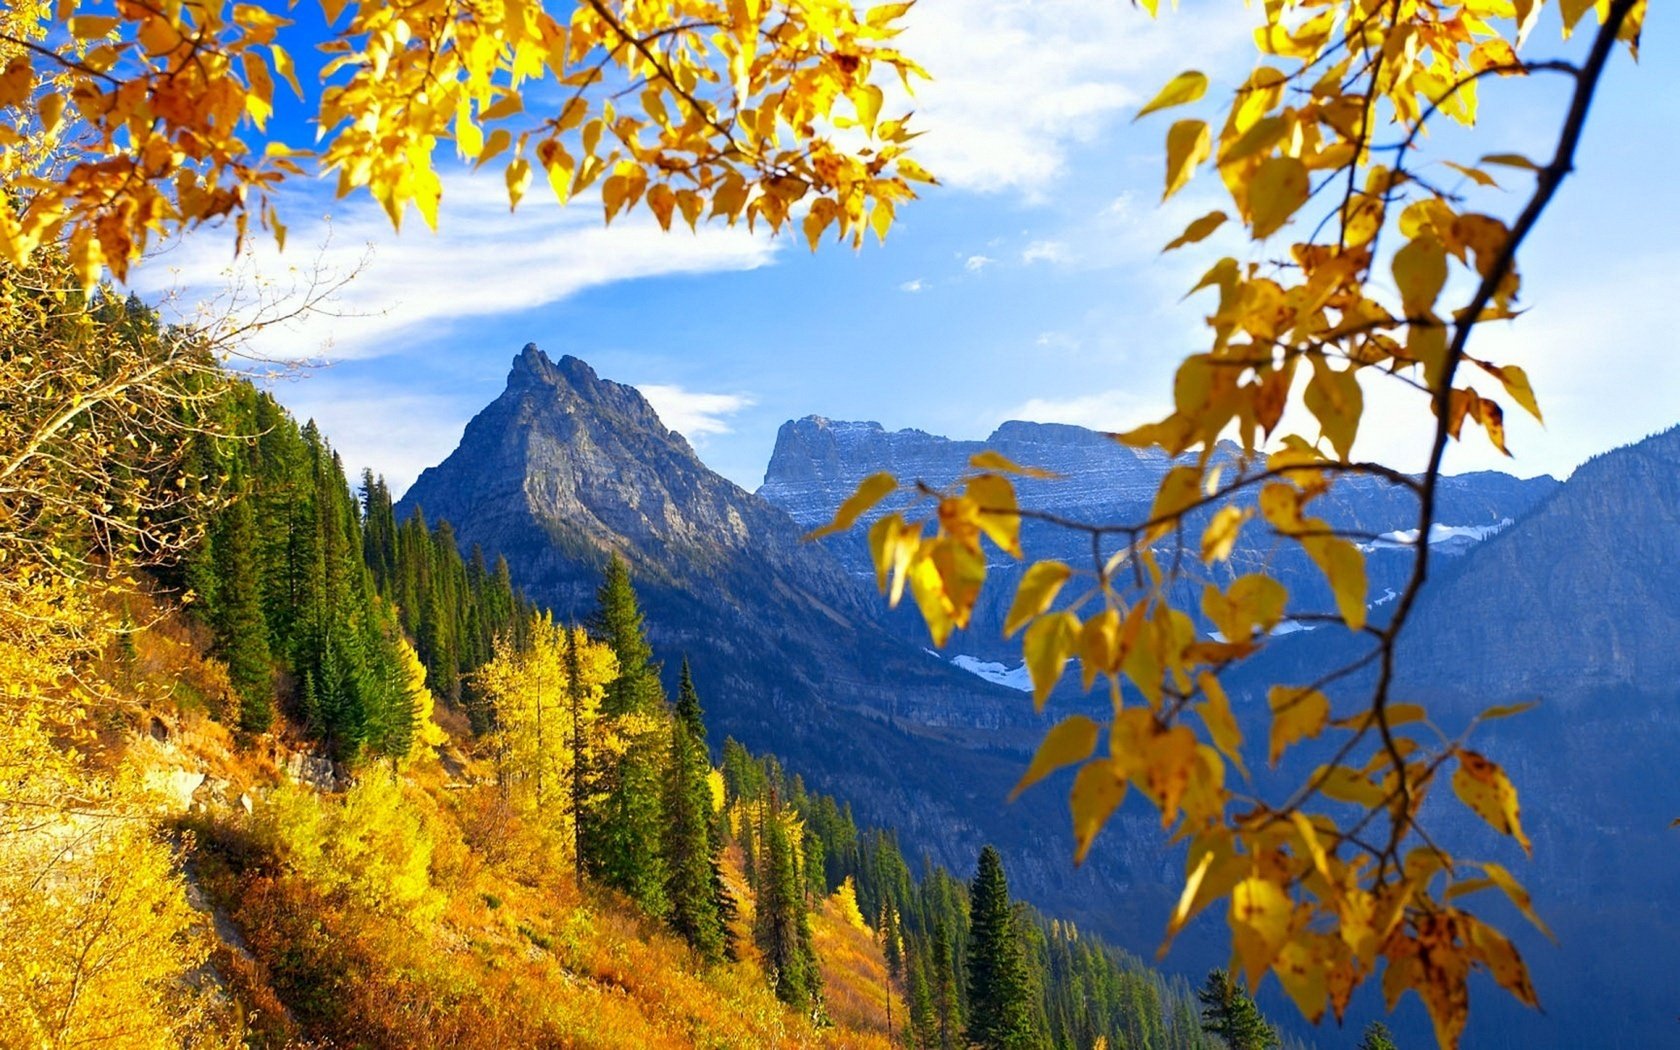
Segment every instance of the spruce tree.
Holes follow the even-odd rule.
[[[719,853],[713,834],[710,764],[705,750],[703,714],[687,660],[683,661],[676,716],[672,721],[664,797],[663,848],[666,881],[665,894],[669,908],[666,921],[708,961],[721,960],[726,947],[722,911],[716,893],[721,887],[714,878]]]
[[[606,884],[627,894],[648,914],[661,917],[667,909],[665,870],[661,848],[660,717],[663,712],[663,700],[650,648],[643,633],[642,618],[624,561],[614,554],[597,594],[597,608],[592,626],[617,657],[619,674],[607,687],[602,702],[602,714],[625,741],[622,750],[603,777],[607,793],[601,807],[599,851],[589,859],[591,870]]]
[[[971,887],[971,912],[967,959],[968,1011],[967,1037],[970,1043],[988,1050],[1019,1050],[1036,1046],[1041,1042],[1034,1024],[1034,999],[1021,938],[1016,923],[998,850],[988,844],[980,853],[977,872]]]
[[[1201,1025],[1203,1030],[1222,1039],[1230,1050],[1273,1050],[1280,1045],[1278,1033],[1264,1018],[1250,996],[1221,968],[1210,972],[1202,988],[1196,994],[1203,1007]]]
[[[909,1025],[906,1032],[909,1044],[919,1050],[936,1046],[938,1038],[938,1021],[927,974],[926,951],[922,949],[915,949],[912,941],[912,950],[907,957]]]
[[[936,1020],[937,1046],[942,1050],[957,1050],[962,1023],[961,1010],[956,974],[956,969],[946,924],[941,920],[934,925],[931,965],[929,977]]]
[[[1398,1050],[1397,1045],[1393,1039],[1392,1034],[1384,1022],[1380,1021],[1372,1021],[1365,1028],[1357,1050]]]
[[[268,626],[264,618],[255,556],[257,528],[251,499],[241,495],[225,511],[213,542],[217,598],[212,619],[217,652],[227,664],[230,679],[239,697],[239,726],[247,732],[260,733],[269,729],[273,720],[273,668],[268,642]]]
[[[758,837],[760,852],[755,937],[779,999],[802,1013],[819,1016],[821,1009],[821,980],[812,946],[807,911],[793,847],[786,828],[776,789],[772,787],[768,798],[760,803]]]

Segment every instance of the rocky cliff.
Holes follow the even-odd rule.
[[[783,424],[759,494],[808,528],[824,522],[864,477],[884,469],[904,480],[945,486],[967,470],[970,457],[983,449],[995,449],[1019,463],[1054,471],[1055,479],[1019,481],[1021,504],[1087,522],[1143,521],[1160,481],[1173,462],[1162,452],[1130,448],[1101,433],[1076,426],[1013,421],[1002,424],[984,441],[953,440],[917,430],[885,431],[878,423],[837,421],[811,416]],[[1442,527],[1434,536],[1437,551],[1450,559],[1507,526],[1556,489],[1553,478],[1520,479],[1492,471],[1445,478],[1438,497]],[[1314,512],[1336,526],[1372,536],[1397,535],[1416,527],[1417,503],[1409,491],[1375,479],[1349,477],[1314,505]],[[965,666],[995,662],[999,681],[1019,662],[1018,646],[1003,639],[1000,628],[1022,566],[1004,561],[996,565],[971,629],[953,643]],[[1278,548],[1263,529],[1250,529],[1222,572],[1249,572],[1263,564],[1281,576],[1304,607],[1328,607],[1331,600],[1319,571],[1294,547]],[[1088,562],[1092,553],[1087,535],[1029,520],[1023,527],[1023,544],[1033,558],[1056,558],[1076,564]],[[1401,585],[1411,554],[1399,541],[1370,542],[1366,551],[1372,603],[1379,603]],[[824,546],[857,578],[873,575],[863,529],[824,541]],[[921,630],[913,612],[906,611],[892,620],[902,636],[915,639]],[[903,506],[909,497],[885,500],[876,514]],[[1239,450],[1230,445],[1221,454],[1234,461]],[[1185,604],[1194,609],[1199,599],[1191,592]]]

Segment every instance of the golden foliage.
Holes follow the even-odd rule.
[[[426,2],[402,5],[321,0],[330,30],[320,88],[299,81],[290,49],[299,45],[290,8],[281,4],[84,4],[32,2],[10,5],[0,19],[0,178],[10,205],[0,209],[0,257],[21,264],[37,246],[63,240],[86,285],[107,265],[119,278],[156,238],[230,216],[243,237],[253,214],[284,246],[285,227],[276,203],[283,183],[317,174],[335,174],[340,196],[366,189],[398,225],[410,204],[435,227],[444,191],[438,171],[439,152],[501,169],[514,206],[540,173],[560,202],[597,187],[607,221],[641,203],[662,226],[714,217],[783,229],[801,206],[803,232],[814,246],[830,224],[858,244],[870,228],[883,238],[897,206],[932,177],[906,155],[907,116],[882,120],[882,75],[909,81],[926,74],[891,44],[909,4],[884,4],[861,12],[846,0],[592,0],[572,5]],[[286,141],[269,126],[281,90],[295,94],[313,113],[322,138],[313,144]]]
[[[1006,634],[1025,628],[1021,649],[1040,709],[1076,659],[1085,691],[1106,680],[1107,712],[1070,715],[1048,731],[1017,792],[1062,766],[1079,765],[1070,796],[1077,860],[1131,787],[1146,795],[1188,854],[1184,889],[1168,924],[1169,940],[1198,911],[1225,900],[1237,960],[1251,985],[1274,973],[1308,1019],[1342,1015],[1356,987],[1379,973],[1389,1002],[1412,990],[1425,1002],[1443,1047],[1456,1046],[1468,1012],[1468,975],[1483,969],[1525,1004],[1535,1003],[1522,961],[1506,939],[1456,903],[1473,891],[1498,888],[1533,918],[1526,894],[1504,868],[1450,858],[1419,823],[1423,805],[1449,761],[1455,795],[1491,826],[1527,848],[1514,785],[1497,765],[1437,728],[1424,709],[1395,695],[1396,647],[1428,572],[1436,490],[1445,449],[1473,421],[1507,455],[1503,405],[1465,382],[1469,365],[1495,380],[1504,397],[1539,419],[1540,405],[1524,371],[1468,352],[1477,325],[1517,317],[1517,251],[1571,169],[1594,91],[1618,43],[1636,51],[1647,0],[1558,3],[1566,38],[1592,10],[1600,25],[1578,62],[1519,56],[1545,1],[1278,0],[1258,8],[1257,65],[1235,92],[1213,94],[1212,114],[1180,117],[1164,131],[1167,198],[1211,164],[1230,203],[1195,220],[1165,247],[1180,250],[1241,225],[1249,258],[1219,257],[1190,291],[1208,294],[1209,345],[1177,368],[1170,413],[1114,439],[1163,454],[1170,466],[1144,519],[1095,524],[1018,506],[1011,477],[1022,470],[993,453],[974,457],[970,472],[943,489],[916,484],[928,514],[880,514],[868,532],[879,585],[894,606],[909,590],[938,646],[967,624],[985,583],[990,546],[1015,558],[1024,517],[1088,533],[1094,557],[1087,570],[1048,560],[1027,567],[1004,622]],[[1483,80],[1559,74],[1573,82],[1553,158],[1540,164],[1511,154],[1431,159],[1426,131],[1442,119],[1473,126]],[[1349,474],[1400,489],[1418,504],[1411,576],[1380,624],[1370,613],[1361,537],[1339,533],[1313,510]],[[1264,647],[1285,617],[1338,627],[1369,644],[1361,656],[1306,683],[1279,683],[1270,691],[1267,733],[1241,727],[1219,676]],[[1368,383],[1410,390],[1426,469],[1418,477],[1356,457]],[[1334,609],[1307,607],[1267,570],[1233,578],[1226,565],[1245,532],[1298,548],[1322,575]],[[1329,759],[1273,796],[1248,785],[1241,746],[1264,736],[1271,765],[1311,740]],[[1533,186],[1511,219],[1473,210],[1474,193],[1442,185],[1442,167],[1475,188],[1494,186],[1489,164],[1525,172]],[[1194,70],[1175,77],[1138,114],[1207,105],[1209,78]],[[819,534],[850,526],[902,485],[872,477]],[[1358,703],[1336,684],[1369,686]]]
[[[96,770],[52,731],[68,732],[84,724],[85,709],[99,699],[77,676],[77,667],[99,630],[87,600],[61,576],[30,572],[6,579],[0,609],[0,903],[0,1046],[28,1047],[103,1044],[142,1047],[177,1047],[197,1028],[207,1042],[213,1035],[201,1011],[205,1005],[184,984],[185,975],[204,959],[208,947],[177,870],[174,854],[153,829],[156,808],[131,769]]]

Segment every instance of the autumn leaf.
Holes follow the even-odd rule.
[[[1502,769],[1475,751],[1462,748],[1457,750],[1458,766],[1452,781],[1454,790],[1461,801],[1495,829],[1516,839],[1526,852],[1532,853],[1531,844],[1521,826],[1517,792]]]
[[[1306,690],[1284,686],[1273,686],[1268,693],[1268,700],[1272,713],[1269,749],[1269,764],[1275,767],[1286,749],[1299,741],[1316,737],[1325,729],[1329,721],[1330,707],[1327,697],[1319,690]]]
[[[1255,173],[1248,191],[1248,201],[1252,232],[1255,239],[1264,239],[1283,226],[1306,201],[1310,190],[1309,174],[1301,160],[1291,157],[1273,157],[1262,163]]]
[[[1176,76],[1148,103],[1140,109],[1133,121],[1156,111],[1197,101],[1205,94],[1208,84],[1208,77],[1197,71],[1187,71]]]
[[[1007,798],[1012,802],[1027,788],[1062,767],[1083,761],[1091,756],[1099,739],[1100,729],[1097,723],[1082,715],[1072,715],[1060,722],[1046,733],[1028,768]]]
[[[1023,576],[1005,620],[1003,629],[1006,637],[1011,636],[1023,626],[1049,608],[1063,585],[1072,575],[1072,569],[1060,561],[1043,561],[1032,564]]]

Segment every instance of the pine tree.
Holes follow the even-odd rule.
[[[1388,1027],[1381,1021],[1372,1021],[1364,1029],[1362,1039],[1357,1050],[1399,1050]]]
[[[759,804],[759,881],[754,935],[778,998],[803,1014],[821,1015],[820,976],[811,942],[811,932],[794,851],[776,789],[772,786],[769,796]]]
[[[597,611],[592,623],[598,636],[614,651],[620,673],[608,686],[600,707],[626,744],[605,774],[606,796],[601,810],[598,852],[589,858],[592,871],[606,884],[627,894],[648,914],[661,917],[667,909],[666,880],[661,849],[660,726],[663,704],[658,678],[642,628],[642,619],[625,563],[615,553],[597,594]]]
[[[711,767],[705,752],[703,714],[686,658],[682,666],[676,717],[672,719],[664,798],[663,847],[669,925],[707,960],[721,960],[725,951],[725,930],[714,875],[719,858],[712,830]]]
[[[1273,1050],[1280,1045],[1279,1035],[1264,1018],[1250,996],[1222,968],[1211,971],[1197,997],[1203,1006],[1201,1026],[1204,1031],[1222,1039],[1231,1050]]]
[[[273,670],[255,557],[256,525],[251,499],[241,496],[227,508],[213,541],[216,588],[213,622],[217,652],[227,664],[229,677],[240,699],[240,728],[253,733],[266,732],[273,723]]]
[[[1037,1046],[1041,1041],[1035,1029],[1032,987],[1019,932],[1016,925],[1001,859],[996,849],[988,844],[980,853],[977,872],[971,888],[971,912],[967,962],[969,1015],[967,1029],[968,1042],[990,1050],[1013,1050]]]

